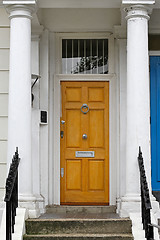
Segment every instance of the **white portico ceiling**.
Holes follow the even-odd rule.
[[[38,4],[40,8],[119,8],[121,5],[122,0],[38,0]]]
[[[24,4],[31,4],[35,1],[38,3],[39,8],[119,8],[124,4],[149,4],[154,5],[154,8],[160,8],[160,0],[8,0],[0,0],[0,7],[2,7],[4,2],[9,2],[12,4],[16,4],[24,2]],[[154,3],[155,1],[155,5]]]

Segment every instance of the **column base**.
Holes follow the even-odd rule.
[[[26,208],[27,210],[28,219],[29,218],[37,218],[42,214],[45,212],[44,198],[40,195],[21,195],[20,193],[19,198],[19,207],[22,208]]]
[[[117,211],[121,218],[122,217],[129,217],[130,213],[140,212],[141,208],[141,202],[140,202],[141,200],[139,194],[135,195],[127,195],[117,200]]]
[[[135,195],[127,195],[117,200],[117,212],[120,216],[121,217],[129,217],[130,215],[130,213],[140,213],[141,215],[141,198],[139,194]],[[155,216],[159,216],[160,218],[160,213],[159,204],[156,200],[154,196],[151,193],[150,195],[150,199],[152,208],[152,212]]]

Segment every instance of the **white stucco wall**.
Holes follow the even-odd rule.
[[[157,34],[158,33],[159,35],[160,31],[160,17],[159,19],[160,13],[160,9],[154,9],[150,17],[149,24],[149,32],[151,33],[155,33]]]
[[[4,188],[6,175],[6,171],[7,151],[7,128],[8,108],[8,88],[9,68],[9,30],[10,32],[9,25],[9,20],[6,11],[2,8],[0,8],[0,203],[3,199],[4,195]]]
[[[0,220],[1,222],[2,208],[4,206],[4,202],[3,202],[5,191],[4,187],[5,187],[6,174],[7,150],[7,139],[8,119],[8,89],[9,69],[9,30],[10,32],[9,25],[9,20],[6,11],[2,8],[0,8]]]

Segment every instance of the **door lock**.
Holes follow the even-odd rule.
[[[60,131],[60,135],[62,139],[64,135],[64,131]]]

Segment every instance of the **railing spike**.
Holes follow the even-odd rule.
[[[139,154],[141,151],[141,147],[139,145]]]
[[[145,231],[145,236],[147,239],[148,240],[154,239],[153,228],[153,226],[151,226],[151,220],[150,213],[151,205],[149,193],[148,185],[146,177],[145,171],[142,154],[141,148],[139,145],[139,151],[138,160],[140,173],[140,177],[141,193],[141,201],[142,219],[143,227]]]
[[[6,202],[6,240],[11,240],[12,238],[12,233],[14,232],[14,228],[16,212],[16,207],[18,207],[18,167],[20,159],[19,156],[18,151],[18,147],[16,147],[16,151],[12,159],[12,164],[11,162],[10,167],[7,179],[6,180],[6,184],[5,189],[6,187],[6,192],[4,201]]]

